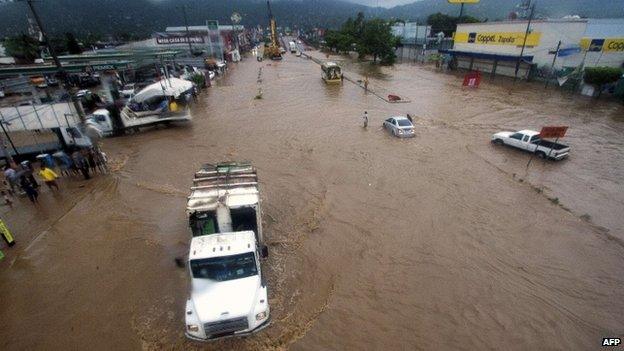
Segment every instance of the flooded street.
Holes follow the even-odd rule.
[[[412,102],[391,104],[347,81],[342,85],[326,86],[320,78],[319,65],[287,53],[283,62],[257,62],[250,58],[232,66],[227,76],[200,96],[192,124],[146,130],[136,135],[105,139],[103,147],[113,161],[114,173],[85,182],[64,182],[62,195],[42,194],[42,210],[22,201],[1,210],[18,243],[0,264],[0,350],[66,349],[151,350],[161,349],[342,350],[416,349],[469,350],[497,349],[522,350],[544,349],[579,350],[598,349],[603,337],[622,336],[624,309],[624,125],[624,106],[564,93],[535,84],[485,80],[478,90],[461,89],[461,76],[435,72],[434,68],[406,64],[372,70],[370,88],[383,94],[396,93]],[[186,257],[191,236],[184,210],[193,174],[203,163],[226,160],[249,160],[259,169],[264,227],[270,254],[264,265],[268,279],[272,326],[252,336],[200,344],[184,338],[184,306],[189,290],[188,272],[174,264],[175,257]],[[489,137],[498,130],[538,129],[544,125],[570,125],[564,142],[572,147],[570,159],[559,162],[545,162],[522,152],[489,144]],[[380,127],[384,119],[394,114],[415,116],[416,138],[405,140],[394,139]],[[345,75],[356,81],[369,68],[347,63]],[[361,127],[361,115],[366,109],[370,118],[368,130]],[[253,99],[261,87],[263,99]]]

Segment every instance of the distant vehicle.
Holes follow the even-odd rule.
[[[53,86],[51,87],[59,86],[59,82],[58,80],[54,78],[46,77],[46,81],[48,86]]]
[[[190,105],[193,101],[194,88],[192,82],[176,78],[168,78],[147,86],[131,98],[121,112],[119,118],[112,118],[110,112],[105,109],[97,109],[92,115],[88,116],[85,123],[91,132],[103,137],[112,135],[116,132],[129,130],[138,131],[140,127],[158,124],[166,124],[172,122],[190,121],[192,117],[190,111]]]
[[[533,153],[539,157],[544,159],[548,158],[556,160],[560,160],[567,157],[570,151],[570,147],[566,145],[545,140],[540,138],[539,132],[530,130],[521,130],[516,132],[501,132],[494,134],[491,138],[492,143],[499,145],[507,145]]]
[[[93,93],[91,91],[87,89],[82,89],[84,90],[78,90],[80,91],[76,92],[75,97],[79,99]]]
[[[388,118],[384,121],[382,126],[395,136],[400,138],[415,137],[414,127],[412,123],[408,118],[401,116],[396,116]]]
[[[5,93],[4,90],[0,89],[0,98],[4,98],[5,97]]]
[[[193,236],[189,251],[189,267],[191,278],[191,286],[190,297],[187,301],[185,312],[185,334],[190,339],[203,341],[230,336],[243,336],[259,331],[270,324],[270,313],[267,292],[266,279],[262,276],[260,259],[268,257],[268,248],[263,245],[258,181],[255,168],[245,163],[222,163],[215,165],[204,165],[195,175],[187,205],[187,211]]]
[[[297,51],[297,46],[295,42],[294,41],[290,41],[289,44],[289,48],[291,53],[296,53]]]
[[[340,66],[334,62],[326,62],[321,65],[322,74],[322,78],[325,83],[338,83],[342,82],[342,74]]]
[[[125,98],[131,98],[135,93],[135,84],[133,83],[128,84],[124,85],[120,91],[120,94]]]
[[[286,53],[286,49],[283,47],[279,47],[279,50],[281,54],[282,54]]]
[[[80,74],[77,79],[77,83],[78,87],[83,88],[87,88],[94,87],[100,84],[100,78],[98,74],[88,75],[90,74]]]

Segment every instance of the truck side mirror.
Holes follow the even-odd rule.
[[[263,258],[263,259],[268,257],[268,247],[266,245],[262,245],[261,250],[261,258]]]

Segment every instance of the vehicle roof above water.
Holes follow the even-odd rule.
[[[403,116],[392,116],[388,118],[393,118],[397,120],[405,120],[409,121],[409,119],[407,117]]]
[[[188,214],[195,212],[214,211],[221,204],[231,208],[255,206],[259,203],[259,196],[257,172],[255,168],[250,163],[238,162],[232,162],[228,163],[220,163],[215,165],[207,164],[203,166],[199,171],[195,173],[195,177],[187,203],[187,210]]]
[[[194,237],[191,242],[189,254],[189,260],[233,255],[255,251],[255,235],[253,231],[236,232],[212,234]]]

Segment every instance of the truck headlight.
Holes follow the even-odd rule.
[[[189,324],[191,325],[187,325],[187,327],[188,331],[193,332],[198,332],[199,330],[199,326],[194,324]]]
[[[403,134],[403,130],[399,129],[398,132],[399,134]]]
[[[259,321],[264,319],[268,316],[267,315],[266,311],[264,311],[259,313],[255,316],[257,321]]]

